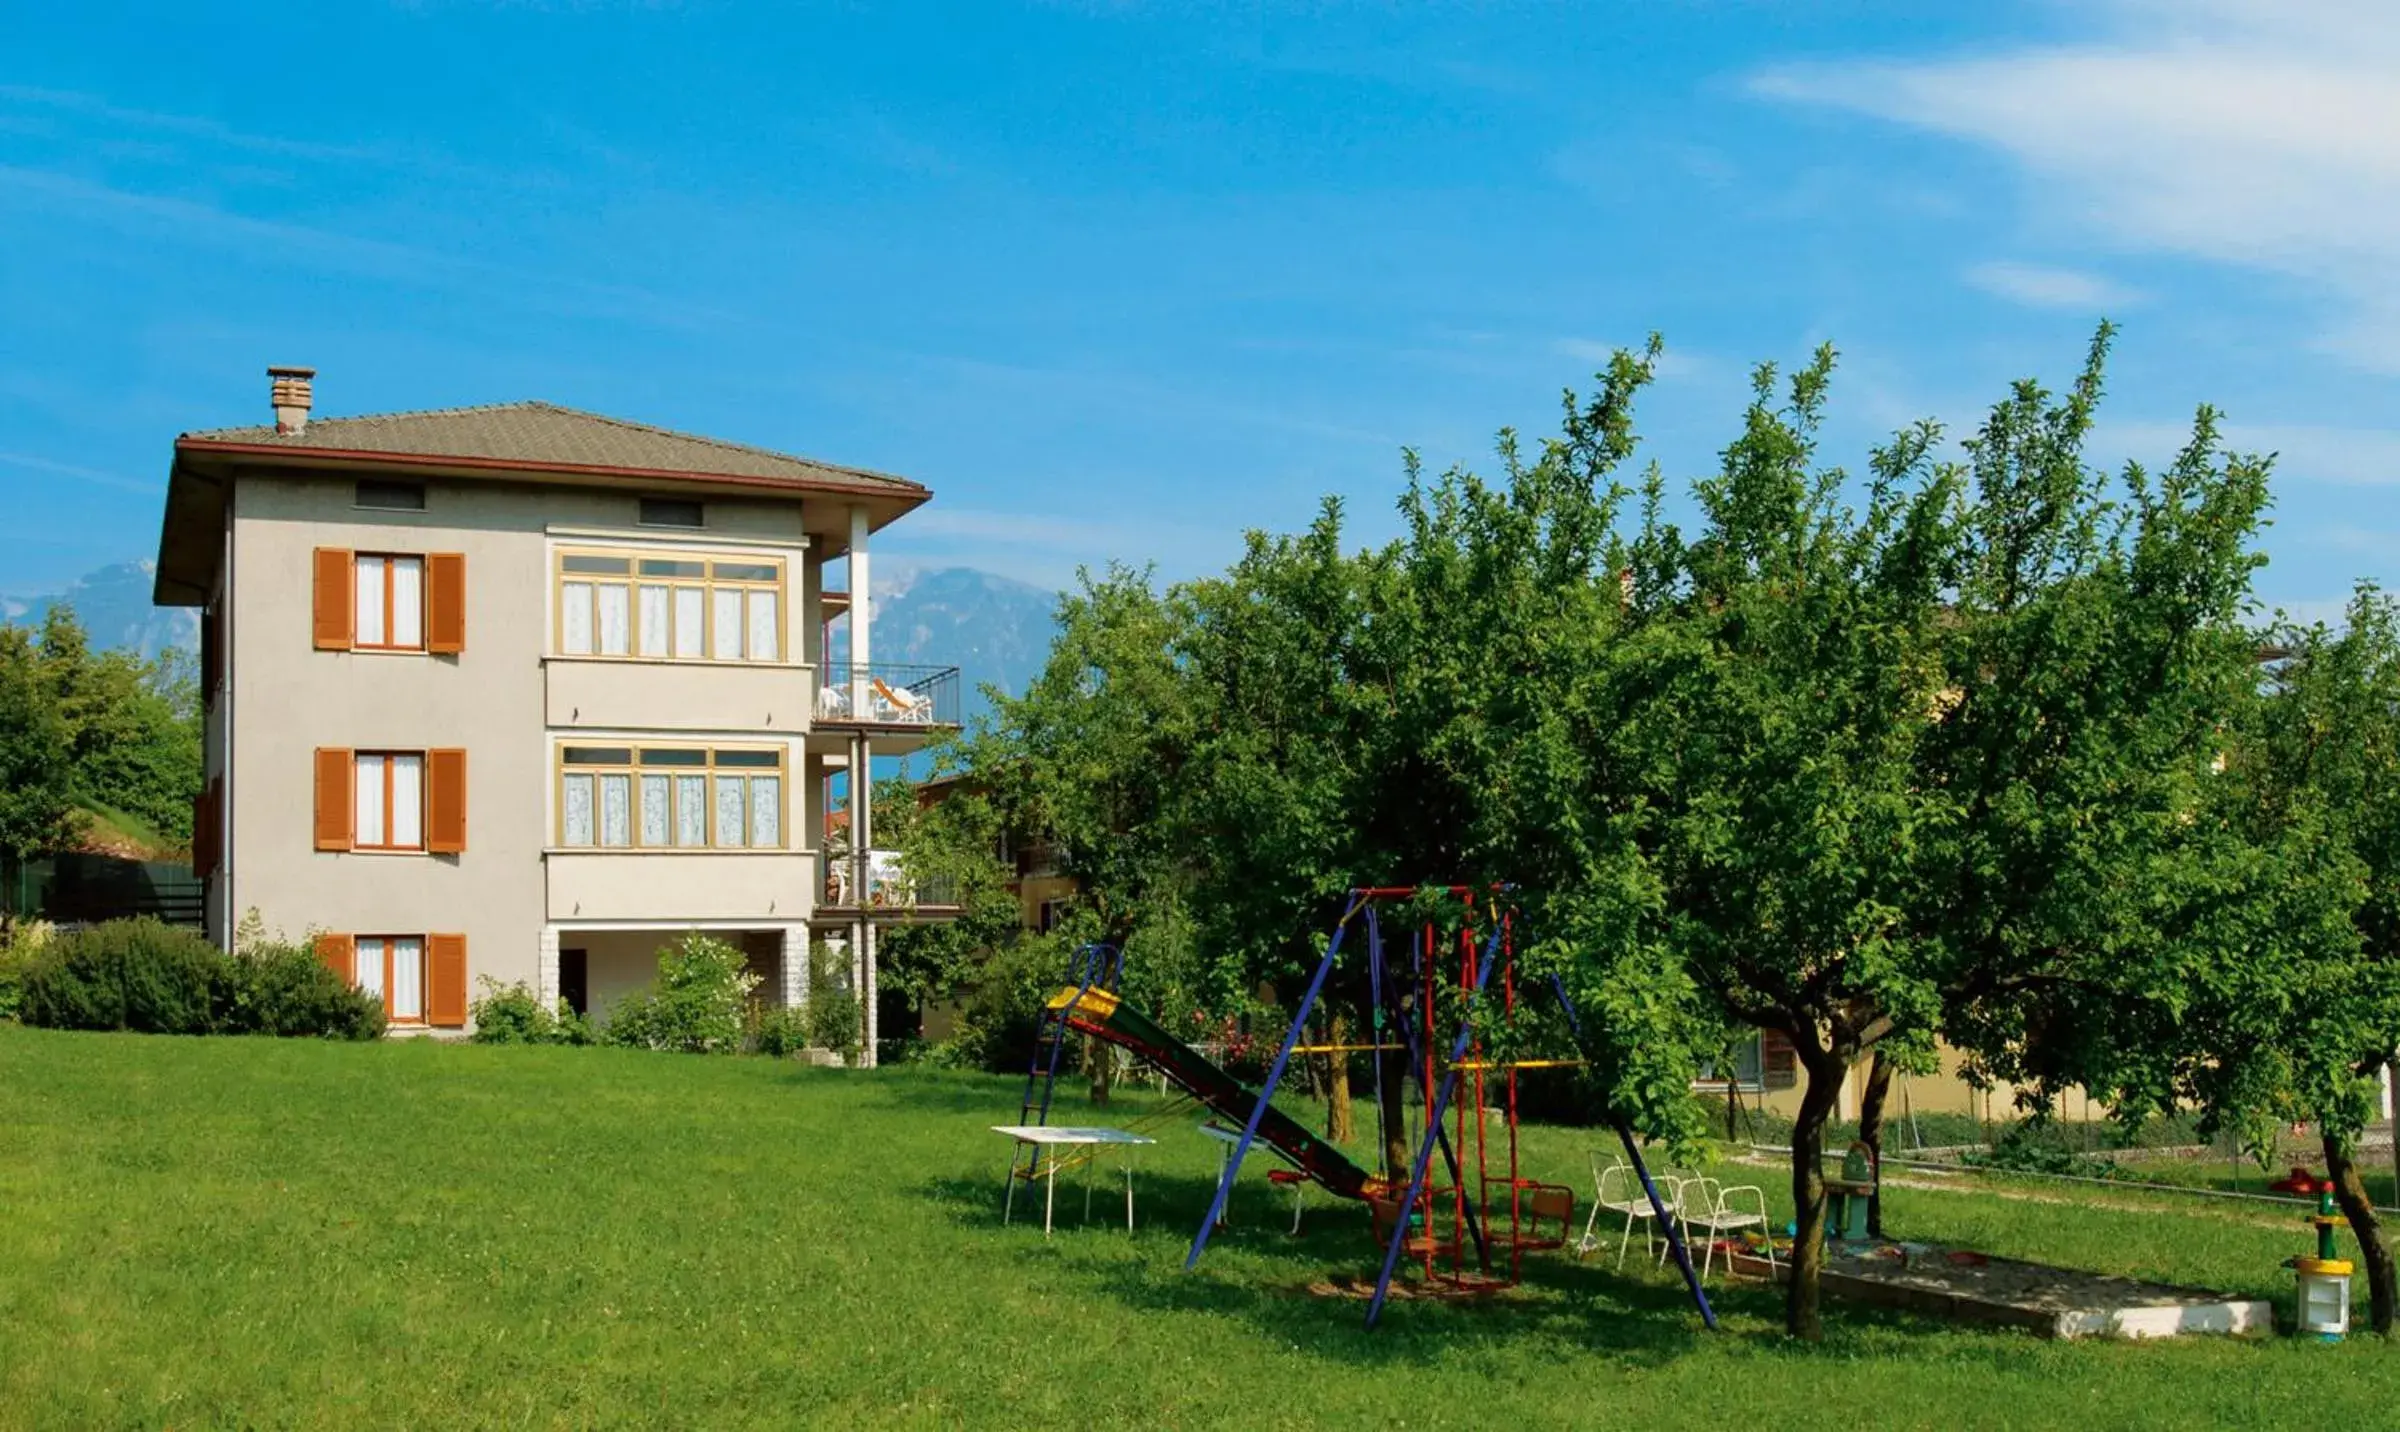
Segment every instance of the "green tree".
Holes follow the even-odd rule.
[[[24,860],[67,843],[75,831],[72,757],[67,728],[31,634],[16,627],[0,627],[0,878],[10,882],[9,900],[0,904],[0,916],[13,934],[15,880]]]
[[[133,815],[163,834],[181,841],[191,837],[192,800],[202,786],[202,735],[197,683],[187,657],[172,651],[151,662],[125,650],[94,651],[72,609],[62,604],[48,610],[35,638],[36,666],[64,729],[76,798],[85,803]]]
[[[2228,733],[2228,754],[2192,825],[2218,847],[2212,887],[2169,952],[2180,963],[2136,963],[2107,1003],[2108,1017],[2070,1028],[2072,1037],[2106,1042],[2104,1069],[2117,1075],[2124,1107],[2138,1113],[2174,1097],[2199,1106],[2205,1127],[2230,1126],[2258,1145],[2289,1120],[2315,1123],[2334,1193],[2360,1245],[2376,1331],[2389,1333],[2395,1313],[2394,1266],[2356,1160],[2359,1134],[2378,1113],[2380,1071],[2400,1045],[2400,750],[2400,608],[2378,591],[2360,590],[2341,630],[2283,625],[2267,633],[2268,675]]]
[[[877,795],[878,839],[898,852],[912,886],[939,891],[945,903],[955,903],[961,911],[956,919],[896,924],[885,929],[879,943],[879,982],[905,992],[921,1012],[926,1003],[961,998],[991,961],[1015,946],[1023,936],[1020,901],[1009,883],[1015,874],[1000,861],[1006,815],[987,793],[971,782],[920,809],[908,784],[895,780]]]
[[[1924,752],[1924,783],[1950,791],[1957,810],[1930,864],[1919,930],[1947,952],[1944,1032],[1990,1075],[2018,1082],[2040,1108],[2071,1086],[2110,1093],[2126,1119],[2168,1106],[2180,1095],[2184,1039],[2171,1016],[2191,990],[2245,969],[2255,933],[2226,892],[2255,888],[2271,851],[2224,815],[2226,749],[2256,691],[2256,641],[2244,622],[2266,494],[2266,461],[2221,451],[2214,412],[2202,408],[2182,452],[2158,474],[2133,464],[2116,480],[2083,461],[2113,330],[2102,327],[2076,386],[2061,398],[2021,383],[1969,444],[1974,493],[1945,652],[1945,712]]]
[[[1656,906],[1641,935],[1587,973],[1604,987],[1624,965],[1637,988],[1689,978],[1718,1018],[1782,1033],[1794,1045],[1806,1082],[1792,1137],[1791,1184],[1799,1224],[1786,1310],[1791,1333],[1816,1338],[1824,1210],[1823,1131],[1851,1065],[1883,1041],[1936,1027],[1942,1002],[1936,953],[1912,931],[1925,833],[1947,819],[1947,796],[1918,782],[1917,752],[1940,704],[1940,633],[1957,475],[1929,458],[1936,433],[1929,424],[1905,431],[1875,454],[1863,511],[1844,504],[1845,473],[1814,465],[1816,438],[1834,359],[1824,348],[1777,393],[1775,370],[1761,367],[1742,433],[1727,447],[1721,473],[1695,485],[1704,520],[1692,541],[1651,515],[1637,545],[1631,629],[1610,671],[1624,784],[1581,815],[1588,821],[1632,819],[1656,885]]]

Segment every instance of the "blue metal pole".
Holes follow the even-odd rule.
[[[1037,1044],[1020,1115],[1021,1120],[1033,1106],[1033,1087],[1037,1069],[1041,1069],[1040,1031],[1047,1031],[1050,1045],[1046,1072],[1042,1074],[1040,1106],[1034,1124],[1046,1125],[1055,1083],[1056,1070],[1065,1040],[1070,1008],[1054,1011],[1045,1009],[1042,1023],[1037,1028]],[[1090,990],[1095,979],[1104,967],[1108,945],[1093,944],[1079,948],[1069,976],[1078,981],[1077,1001]],[[1039,1145],[1027,1145],[1028,1170],[1038,1167]]]
[[[1349,921],[1347,912],[1330,940],[1328,949],[1315,971],[1238,1140],[1225,1165],[1220,1181],[1187,1257],[1187,1270],[1195,1266],[1227,1202],[1229,1191],[1254,1140],[1268,1104],[1302,1032],[1306,1020],[1339,953]]]
[[[1663,1203],[1627,1124],[1621,1119],[1612,1121],[1627,1155],[1636,1171],[1660,1227],[1707,1328],[1716,1330],[1718,1323],[1676,1224]],[[1581,1037],[1579,1015],[1558,974],[1552,973],[1548,979],[1578,1041]],[[1771,1238],[1772,1230],[1763,1230]]]
[[[1428,1118],[1428,1131],[1413,1162],[1410,1184],[1395,1221],[1392,1235],[1365,1321],[1370,1330],[1378,1322],[1407,1234],[1409,1216],[1424,1188],[1432,1155],[1441,1130],[1442,1121],[1460,1078],[1458,1066],[1472,1038],[1475,1007],[1495,964],[1501,936],[1496,924],[1484,959],[1468,996],[1459,1031],[1453,1042],[1446,1070]]]

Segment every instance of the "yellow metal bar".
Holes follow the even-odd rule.
[[[1458,1062],[1449,1067],[1466,1070],[1570,1068],[1585,1067],[1588,1061],[1579,1060],[1544,1060],[1498,1061],[1471,1060]]]
[[[1392,1044],[1325,1044],[1296,1046],[1291,1052],[1295,1054],[1323,1054],[1357,1052],[1395,1052],[1404,1050],[1407,1046]]]

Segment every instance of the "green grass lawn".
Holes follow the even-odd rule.
[[[0,1027],[0,1425],[856,1424],[996,1427],[1181,1426],[1993,1427],[2386,1426],[2400,1394],[2400,1353],[2363,1338],[2337,1349],[2280,1340],[2060,1345],[1833,1305],[1823,1346],[1788,1344],[1770,1293],[1724,1290],[1725,1331],[1707,1334],[1670,1278],[1545,1256],[1518,1297],[1483,1307],[1400,1304],[1368,1335],[1359,1303],[1307,1296],[1311,1280],[1372,1271],[1362,1211],[1317,1203],[1302,1239],[1284,1237],[1282,1199],[1257,1176],[1197,1274],[1180,1265],[1209,1189],[1215,1148],[1175,1121],[1139,1176],[1140,1230],[1066,1218],[1057,1239],[998,1222],[1004,1147],[985,1127],[1015,1115],[1013,1081],[905,1070],[860,1075],[785,1064],[621,1052],[74,1035]],[[2188,1210],[2151,1194],[2051,1202],[1893,1189],[1887,1203],[1896,1233],[2280,1297],[2301,1231],[2276,1209]],[[1529,1130],[1528,1171],[1586,1184],[1588,1133]],[[1137,1094],[1108,1115],[1123,1123],[1161,1101]]]

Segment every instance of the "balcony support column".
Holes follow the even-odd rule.
[[[804,925],[786,925],[781,932],[781,986],[778,1002],[785,1008],[804,1013],[808,1005],[812,943],[810,927]]]
[[[862,505],[849,508],[850,533],[847,554],[849,648],[850,668],[849,697],[852,720],[864,720],[869,712],[872,608],[869,544],[869,513]]]
[[[876,1001],[876,955],[872,917],[874,894],[871,885],[874,830],[872,807],[871,750],[868,736],[861,732],[850,737],[849,768],[852,889],[859,916],[852,930],[854,971],[853,986],[862,1004],[863,1039],[860,1067],[874,1067],[877,1024]],[[853,621],[858,620],[858,608],[853,607]],[[853,670],[863,670],[863,662]]]

